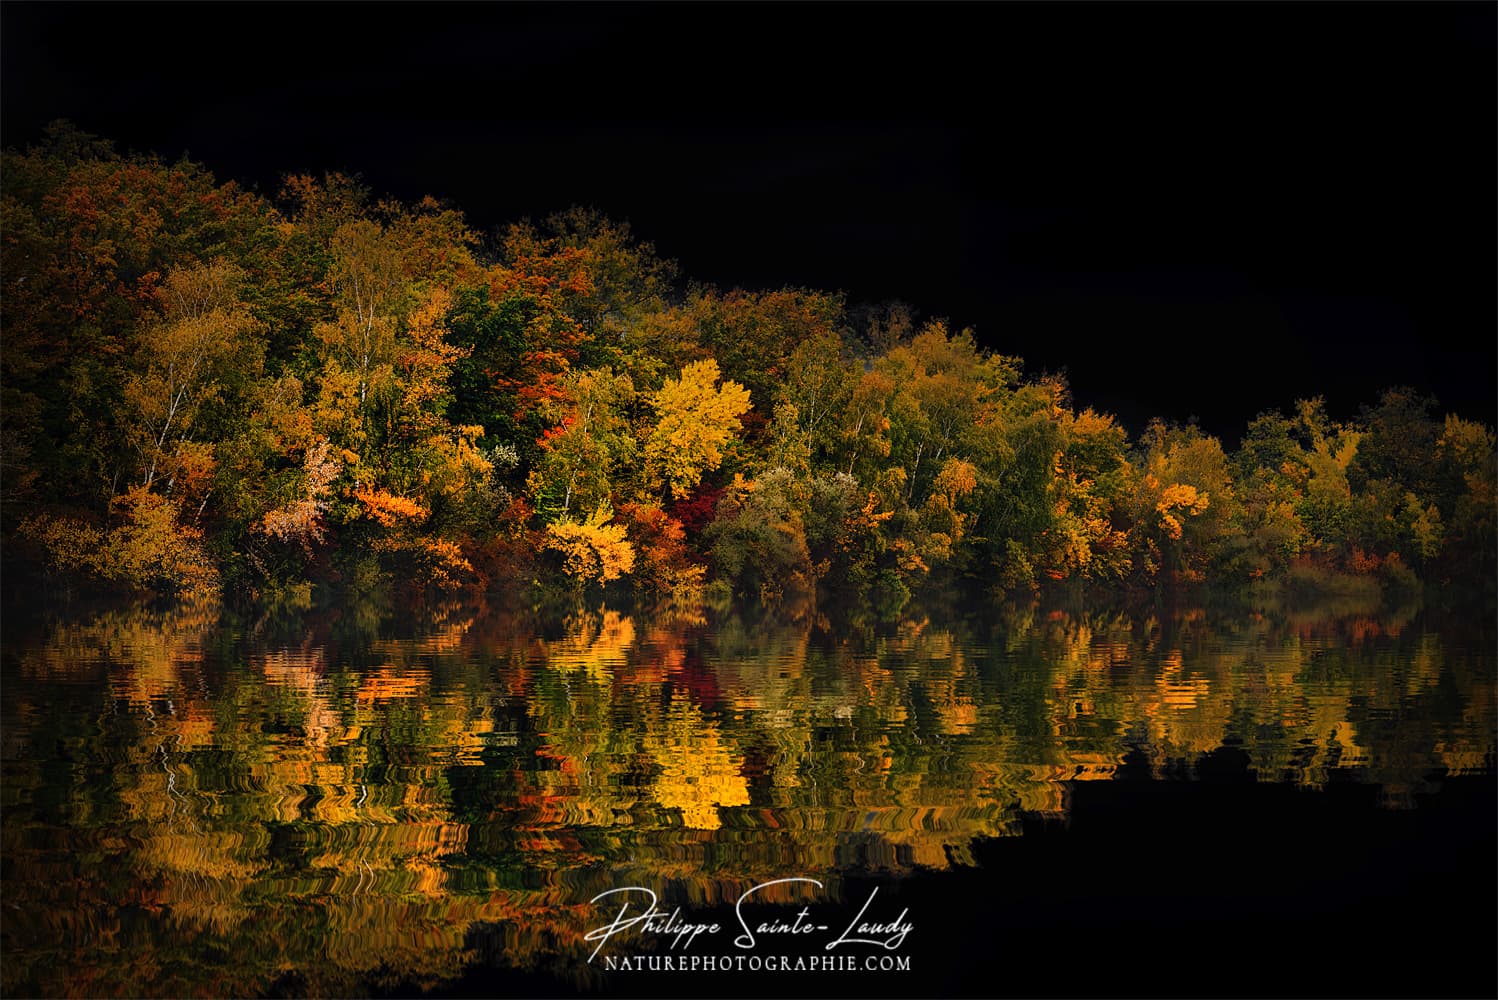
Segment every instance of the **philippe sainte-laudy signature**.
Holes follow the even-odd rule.
[[[827,952],[849,945],[871,945],[891,951],[898,950],[914,927],[907,907],[891,920],[870,911],[879,889],[873,888],[851,921],[821,922],[809,906],[803,906],[790,918],[763,915],[764,904],[756,904],[755,895],[768,887],[788,883],[807,883],[820,889],[824,885],[813,878],[790,877],[757,884],[740,895],[734,906],[735,925],[725,928],[717,922],[699,922],[682,915],[679,906],[668,913],[660,908],[656,892],[641,886],[620,887],[600,893],[591,900],[594,905],[612,897],[620,906],[612,920],[587,932],[584,940],[597,943],[588,960],[590,964],[611,938],[632,933],[670,939],[670,950],[688,951],[699,938],[733,933],[732,946],[749,952],[765,940],[820,943]]]

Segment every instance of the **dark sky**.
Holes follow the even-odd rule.
[[[615,6],[34,5],[8,1],[0,10],[3,144],[21,147],[59,116],[130,148],[192,158],[269,193],[285,171],[358,171],[377,191],[452,198],[482,229],[581,202],[627,220],[693,277],[724,285],[841,288],[853,302],[897,298],[975,329],[985,345],[1024,357],[1032,370],[1067,371],[1079,402],[1117,412],[1134,431],[1150,416],[1191,417],[1233,440],[1254,412],[1320,392],[1344,415],[1396,382],[1435,392],[1448,407],[1492,423],[1498,378],[1495,229],[1495,42],[1495,4],[1154,4]]]

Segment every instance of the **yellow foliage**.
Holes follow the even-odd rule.
[[[924,506],[924,521],[930,533],[923,552],[931,561],[944,562],[952,558],[955,546],[962,541],[972,520],[971,516],[957,510],[957,501],[975,491],[977,484],[977,469],[970,462],[953,458],[944,463],[934,482],[932,491]]]
[[[49,561],[55,568],[66,572],[79,571],[90,574],[102,574],[103,533],[87,524],[72,519],[42,514],[27,519],[20,524],[20,535],[40,545]]]
[[[21,534],[39,543],[57,569],[84,573],[141,591],[169,593],[191,601],[212,601],[218,598],[219,581],[216,567],[202,544],[203,533],[199,528],[179,522],[179,507],[169,499],[138,485],[113,501],[122,516],[121,524],[104,532],[76,520],[43,515],[21,523]]]
[[[361,414],[361,383],[357,372],[341,365],[335,360],[329,360],[322,370],[317,400],[313,407],[313,424],[316,429],[338,443],[343,461],[351,467],[358,465],[367,445],[367,438]]]
[[[583,583],[595,581],[605,583],[632,572],[635,562],[634,548],[626,539],[627,532],[624,525],[606,523],[612,516],[612,512],[606,505],[600,507],[581,524],[568,521],[555,522],[547,527],[547,539],[543,547],[563,553],[565,572]]]
[[[946,461],[935,479],[933,491],[943,495],[952,501],[970,494],[976,489],[977,483],[975,466],[969,462],[954,458]]]
[[[662,770],[653,785],[654,796],[663,807],[681,810],[684,826],[691,829],[713,830],[721,828],[720,808],[749,804],[748,785],[742,773],[742,759],[720,733],[717,726],[705,718],[700,710],[684,696],[677,695],[672,698],[662,734],[648,737],[645,745]]]
[[[1091,439],[1116,436],[1122,440],[1123,434],[1112,415],[1099,413],[1088,407],[1072,418],[1071,431],[1074,438]]]
[[[178,464],[201,468],[202,453],[180,447],[188,443],[201,409],[221,395],[221,375],[232,368],[258,367],[249,344],[260,326],[236,296],[242,273],[232,265],[213,263],[174,270],[166,276],[160,295],[166,308],[166,319],[143,330],[135,360],[137,368],[124,383],[124,431],[140,456],[143,483],[149,488],[166,469],[176,451]]]
[[[1180,539],[1183,528],[1182,517],[1198,515],[1208,508],[1209,495],[1204,491],[1198,491],[1196,487],[1189,484],[1176,483],[1164,488],[1155,510],[1161,515],[1161,524],[1163,529],[1171,539]]]
[[[740,428],[739,418],[751,409],[749,391],[731,379],[718,386],[720,372],[716,360],[706,359],[685,365],[679,379],[668,379],[651,400],[661,419],[646,443],[646,462],[654,475],[668,484],[673,495],[679,498],[695,487],[704,473],[718,468],[723,458],[722,448]]]
[[[115,499],[115,505],[125,513],[125,523],[109,535],[105,555],[106,575],[141,589],[164,589],[192,599],[216,597],[218,592],[218,574],[201,542],[202,530],[178,522],[178,508],[167,498],[151,493],[142,485]]]
[[[396,435],[428,453],[424,481],[431,482],[438,493],[451,494],[465,486],[472,477],[485,475],[491,467],[474,443],[484,433],[481,426],[450,426],[441,416],[442,400],[449,391],[448,383],[453,364],[471,352],[447,343],[444,321],[452,306],[452,295],[442,287],[431,290],[408,314],[408,329],[398,346],[395,358],[399,402]]]

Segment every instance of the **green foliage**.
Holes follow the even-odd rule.
[[[724,576],[738,582],[741,594],[764,599],[778,598],[789,584],[803,588],[814,583],[804,515],[806,500],[804,488],[787,469],[772,469],[754,483],[736,483],[723,497],[717,517],[707,532],[716,569]]]
[[[36,149],[5,154],[0,205],[5,370],[0,386],[0,532],[26,540],[56,572],[142,591],[177,595],[302,593],[308,580],[449,590],[530,583],[547,567],[581,585],[634,574],[636,591],[688,617],[725,590],[772,601],[830,586],[864,594],[888,615],[924,586],[1036,589],[1075,580],[1161,586],[1273,578],[1373,580],[1406,591],[1414,579],[1493,579],[1498,542],[1498,465],[1492,428],[1451,415],[1436,419],[1432,401],[1396,388],[1351,422],[1337,422],[1318,398],[1255,417],[1235,454],[1194,427],[1152,423],[1135,443],[1110,416],[1075,407],[1062,379],[1025,377],[1020,360],[983,350],[974,336],[892,304],[849,313],[841,296],[803,289],[731,291],[677,283],[677,269],[624,225],[578,208],[480,240],[452,206],[379,200],[347,176],[289,177],[275,204],[191,165],[116,154],[108,144],[61,125]]]
[[[572,372],[563,379],[563,398],[545,408],[558,422],[541,439],[541,454],[528,484],[540,513],[566,518],[575,506],[590,509],[607,502],[613,490],[612,478],[615,468],[632,460],[637,446],[624,414],[635,397],[630,379],[605,370]]]
[[[809,340],[840,337],[844,307],[840,296],[802,289],[755,292],[737,290],[724,294],[699,286],[689,296],[687,306],[697,328],[703,350],[718,362],[724,375],[748,389],[753,406],[767,414],[781,388],[792,375],[792,359],[798,347]]]
[[[275,249],[274,211],[264,201],[229,184],[219,185],[204,169],[187,162],[169,165],[150,157],[117,155],[107,143],[58,122],[41,145],[22,152],[6,152],[0,167],[0,291],[4,314],[4,377],[0,395],[0,443],[4,451],[6,509],[35,505],[80,504],[103,516],[113,495],[140,470],[139,422],[123,419],[127,382],[161,376],[146,354],[155,343],[157,361],[169,353],[172,341],[214,339],[196,320],[180,315],[163,322],[163,276],[220,261],[257,275]]]

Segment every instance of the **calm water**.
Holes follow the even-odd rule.
[[[113,611],[7,622],[3,683],[3,986],[5,994],[252,995],[278,990],[343,995],[449,985],[478,961],[558,976],[558,984],[600,989],[582,934],[602,922],[592,897],[618,885],[650,886],[686,909],[730,905],[748,886],[812,874],[824,883],[812,896],[773,886],[763,900],[845,902],[856,879],[962,879],[990,840],[1064,828],[1083,783],[1117,783],[1122,769],[1157,786],[1195,784],[1204,763],[1230,755],[1254,788],[1366,786],[1373,813],[1413,814],[1457,776],[1493,774],[1495,677],[1492,636],[1411,613],[1334,617],[1099,614],[1019,609],[982,624],[942,624],[917,616],[881,627],[834,627],[814,614],[791,624],[654,620],[598,607],[549,624],[496,610],[453,608],[406,625],[336,609],[287,621],[223,624],[206,615]],[[941,933],[940,913],[925,913],[927,934]]]

